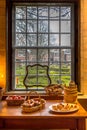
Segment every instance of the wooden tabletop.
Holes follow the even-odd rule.
[[[46,100],[46,104],[44,109],[31,113],[22,113],[22,111],[21,106],[7,106],[7,105],[6,101],[2,101],[0,104],[0,129],[27,129],[25,130],[30,129],[62,129],[77,130],[86,130],[86,122],[87,113],[79,103],[78,102],[79,108],[79,110],[75,112],[71,113],[59,114],[61,113],[54,113],[49,110],[49,106],[51,105],[59,102],[59,100]]]
[[[49,118],[47,117],[54,118],[54,117],[57,118],[55,117],[59,118],[63,118],[61,117],[66,118],[87,118],[87,113],[82,106],[78,103],[77,103],[79,106],[79,110],[75,112],[69,113],[63,113],[65,114],[61,113],[63,114],[58,113],[54,113],[49,110],[49,106],[51,105],[59,102],[59,100],[46,100],[46,103],[45,108],[44,108],[41,110],[31,113],[22,113],[22,111],[21,106],[7,106],[7,105],[6,101],[2,101],[0,104],[0,119],[3,118],[13,118],[11,117],[18,118],[29,118],[27,119],[32,118]]]

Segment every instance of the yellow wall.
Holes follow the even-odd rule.
[[[81,13],[80,20],[80,40],[81,48],[80,52],[81,52],[80,58],[81,62],[81,73],[80,77],[81,85],[82,92],[85,94],[87,94],[87,0],[80,0],[81,5],[80,8]],[[0,86],[1,86],[5,87],[6,85],[6,3],[5,1],[7,0],[0,0]]]
[[[5,0],[0,0],[0,86],[1,86],[5,87],[6,85],[6,4]]]
[[[81,54],[80,58],[81,60],[81,78],[80,76],[81,83],[81,87],[84,94],[87,94],[87,0],[81,0],[81,7],[80,8],[81,14],[80,19],[81,17],[80,24],[81,32],[80,30],[81,44],[81,52],[80,50]]]

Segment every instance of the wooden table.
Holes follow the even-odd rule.
[[[21,107],[17,106],[19,107],[11,107],[7,106],[5,101],[1,102],[0,105],[0,128],[1,130],[6,129],[16,129],[14,130],[19,129],[36,129],[34,130],[39,129],[62,129],[79,130],[86,130],[85,124],[86,126],[85,121],[87,116],[87,112],[84,110],[80,104],[78,104],[79,106],[79,111],[73,113],[61,114],[57,113],[53,113],[49,111],[49,107],[50,105],[58,102],[58,100],[47,100],[46,103],[45,109],[40,110],[36,112],[30,113],[22,113],[21,111]]]

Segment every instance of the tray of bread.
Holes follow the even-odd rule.
[[[75,112],[79,110],[79,106],[77,104],[71,103],[66,103],[60,102],[62,103],[58,103],[50,105],[49,108],[52,112],[64,113],[68,113]]]
[[[28,99],[25,101],[24,102],[21,106],[22,108],[22,112],[28,113],[37,111],[44,108],[46,103],[46,101],[42,98],[40,96],[36,91],[30,91],[28,95]],[[30,98],[32,94],[36,95],[38,96],[34,98]]]

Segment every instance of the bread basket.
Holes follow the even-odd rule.
[[[59,96],[57,95],[62,94],[63,90],[63,88],[61,84],[51,84],[47,86],[46,85],[45,90],[47,95],[52,96]]]
[[[46,101],[42,98],[40,96],[36,91],[30,91],[28,95],[28,99],[25,101],[24,102],[21,107],[22,107],[22,112],[29,113],[37,111],[44,108],[46,103]],[[31,98],[29,97],[33,94],[39,96],[36,98]]]

